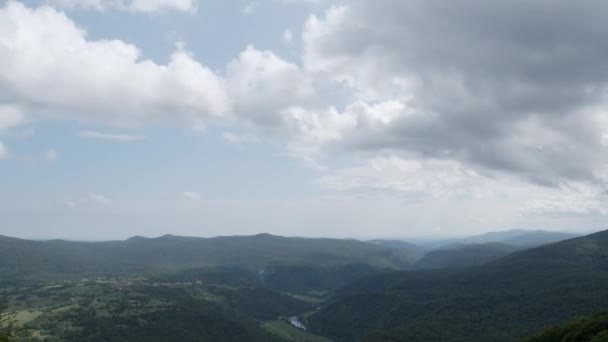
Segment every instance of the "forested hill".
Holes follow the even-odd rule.
[[[421,269],[456,268],[462,268],[484,264],[500,258],[524,248],[519,246],[497,243],[479,243],[481,244],[461,245],[450,246],[428,252],[422,259],[417,262],[416,268]]]
[[[590,235],[515,253],[487,264],[458,271],[422,271],[400,272],[366,278],[355,283],[342,290],[338,299],[310,318],[315,330],[339,341],[350,341],[358,339],[369,341],[512,341],[542,330],[547,326],[570,318],[577,315],[586,315],[605,310],[608,306],[608,231]]]
[[[7,276],[19,275],[24,277],[81,274],[91,272],[107,272],[116,273],[137,270],[180,269],[229,265],[242,265],[254,267],[266,265],[321,265],[366,264],[381,268],[410,268],[416,260],[416,252],[406,249],[392,249],[354,240],[299,238],[289,238],[264,234],[252,236],[242,236],[207,238],[180,237],[169,235],[157,238],[136,237],[123,241],[99,242],[80,242],[56,240],[48,241],[33,241],[4,237],[0,237],[0,274]]]
[[[572,341],[581,342],[604,342],[608,341],[608,312],[604,312],[588,317],[578,317],[562,325],[556,325],[552,326],[541,333],[522,342],[568,342]]]
[[[523,230],[519,229],[517,230],[497,231],[461,238],[447,239],[445,240],[428,241],[422,245],[434,248],[441,248],[446,246],[467,245],[475,244],[498,243],[517,246],[533,247],[545,244],[557,242],[581,236],[578,234],[567,232],[559,232],[540,230]]]

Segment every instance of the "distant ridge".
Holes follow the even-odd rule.
[[[556,242],[581,236],[580,234],[565,232],[557,232],[541,230],[524,230],[519,229],[503,231],[490,232],[463,238],[455,238],[431,241],[428,241],[422,245],[435,248],[451,245],[464,245],[490,243],[499,243],[523,246],[532,246],[546,244]]]
[[[404,269],[413,267],[415,261],[414,252],[406,250],[395,250],[355,240],[349,240],[318,238],[286,238],[265,233],[252,236],[231,236],[207,238],[177,236],[169,234],[154,238],[135,236],[123,241],[91,242],[82,242],[59,240],[37,241],[0,237],[0,277],[15,279],[22,277],[41,278],[65,275],[80,276],[90,274],[119,274],[132,271],[153,270],[175,270],[202,267],[212,267],[230,265],[240,265],[256,268],[266,265],[325,265],[364,264],[380,268]]]

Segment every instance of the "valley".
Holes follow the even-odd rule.
[[[238,340],[244,338],[250,341],[350,341],[359,340],[416,341],[443,340],[448,337],[453,341],[512,340],[578,314],[591,314],[608,304],[596,300],[608,296],[608,276],[598,270],[604,270],[604,233],[539,247],[507,244],[500,239],[495,242],[432,245],[371,241],[287,238],[263,234],[254,236],[205,239],[168,236],[152,239],[138,237],[121,242],[85,243],[61,241],[42,242],[5,238],[0,239],[11,250],[1,262],[0,306],[4,307],[4,315],[18,327],[17,341],[98,341],[163,341]],[[578,261],[569,261],[570,253],[576,253]],[[510,325],[498,328],[506,316]],[[594,272],[580,274],[581,267]],[[534,324],[522,322],[521,315]],[[542,301],[534,298],[545,294]],[[546,311],[549,306],[560,309]]]

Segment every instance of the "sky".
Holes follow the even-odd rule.
[[[604,229],[608,216],[608,20],[608,2],[595,0],[401,0],[232,0],[0,0],[0,235],[39,239],[55,238],[101,240],[170,234],[194,236],[240,235],[266,232],[279,235],[354,238],[392,238],[454,236],[509,229],[538,229],[586,232]]]

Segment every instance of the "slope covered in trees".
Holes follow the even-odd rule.
[[[523,341],[524,342],[568,342],[572,341],[581,342],[604,342],[608,341],[608,311],[588,317],[579,317],[560,325],[554,325],[537,335]]]
[[[254,236],[243,236],[207,238],[178,237],[169,235],[158,238],[144,238],[138,237],[123,241],[100,242],[46,241],[30,241],[0,236],[0,278],[4,281],[12,279],[40,279],[57,277],[131,273],[139,271],[151,272],[232,265],[238,265],[258,269],[268,265],[300,265],[333,266],[351,264],[365,264],[380,268],[411,268],[416,259],[415,252],[405,249],[391,249],[355,240],[290,238],[262,234]]]
[[[586,315],[601,311],[608,307],[608,231],[516,253],[484,265],[464,270],[451,270],[399,272],[374,276],[360,280],[340,291],[335,301],[310,318],[314,330],[339,341],[349,341],[360,339],[366,341],[441,341],[509,341],[527,336],[549,325],[566,320],[577,315]]]
[[[481,244],[459,245],[450,246],[431,251],[424,255],[424,257],[416,263],[416,268],[423,269],[454,268],[462,268],[480,265],[492,261],[521,249],[523,248],[512,245],[497,243],[483,243]]]

